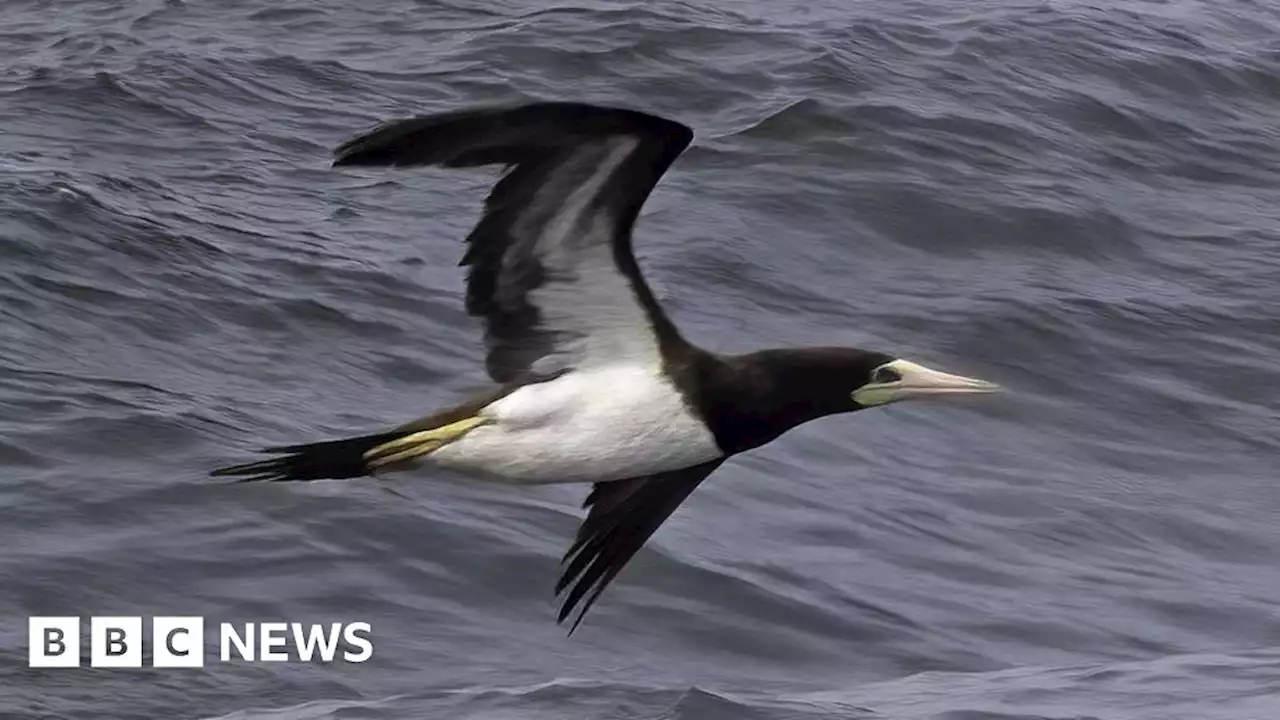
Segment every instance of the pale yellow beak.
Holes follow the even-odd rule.
[[[1001,391],[998,385],[982,380],[936,371],[905,360],[895,360],[879,367],[873,376],[884,374],[897,377],[887,381],[874,381],[853,392],[853,399],[865,408],[903,400],[955,395],[985,394]],[[882,369],[890,372],[881,373]]]

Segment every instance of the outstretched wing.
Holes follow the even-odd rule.
[[[676,471],[623,480],[596,483],[582,507],[590,509],[562,563],[568,563],[556,585],[556,595],[568,590],[557,621],[562,623],[581,602],[581,607],[570,631],[575,630],[587,612],[607,586],[645,542],[706,477],[725,460],[716,460]]]
[[[572,103],[537,103],[512,107],[474,109],[389,122],[338,147],[334,165],[433,165],[461,167],[501,164],[508,168],[487,199],[481,220],[468,237],[469,246],[462,263],[468,266],[466,309],[486,322],[487,372],[500,383],[627,359],[658,361],[664,344],[683,342],[644,281],[632,253],[631,234],[638,211],[664,172],[690,143],[693,131],[680,123],[636,111]]]

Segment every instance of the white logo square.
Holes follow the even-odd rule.
[[[157,667],[204,667],[204,650],[203,637],[204,621],[203,617],[168,617],[156,616],[152,622],[152,643],[153,665]]]
[[[142,617],[91,617],[91,667],[142,667]]]
[[[28,638],[29,648],[29,667],[78,667],[80,663],[80,617],[48,617],[34,616],[29,618]]]

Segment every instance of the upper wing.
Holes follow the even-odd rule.
[[[539,103],[512,107],[475,109],[390,122],[343,144],[336,150],[334,165],[437,165],[457,167],[503,164],[508,170],[489,194],[481,220],[468,237],[469,247],[461,263],[469,266],[466,302],[467,311],[486,320],[487,371],[497,383],[607,362],[623,357],[658,360],[662,344],[683,342],[645,283],[632,253],[631,231],[640,208],[664,172],[692,141],[692,131],[682,124],[640,112],[572,103]]]
[[[714,471],[725,459],[716,460],[680,470],[624,480],[596,483],[582,507],[590,509],[572,545],[562,561],[568,563],[556,586],[556,594],[569,589],[560,611],[558,621],[562,623],[585,598],[578,615],[570,629],[572,633],[609,583],[656,530],[710,473]]]

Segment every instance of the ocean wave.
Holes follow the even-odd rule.
[[[928,672],[899,680],[839,690],[800,694],[716,691],[703,687],[672,687],[579,680],[558,680],[527,686],[477,687],[449,691],[418,692],[372,699],[326,699],[282,707],[246,709],[209,717],[204,720],[324,720],[357,716],[375,719],[442,714],[457,718],[494,718],[515,714],[523,718],[560,718],[570,716],[612,716],[622,709],[639,716],[705,720],[721,718],[785,718],[791,720],[880,720],[974,720],[985,717],[1006,720],[1071,720],[1122,716],[1136,720],[1165,720],[1172,717],[1223,718],[1266,717],[1271,701],[1266,695],[1248,692],[1258,680],[1277,669],[1280,658],[1272,648],[1242,654],[1173,656],[1153,661],[963,674]],[[1189,679],[1214,685],[1220,694],[1213,709],[1205,708],[1202,697],[1185,685]],[[1178,696],[1175,704],[1153,703],[1153,697]]]

